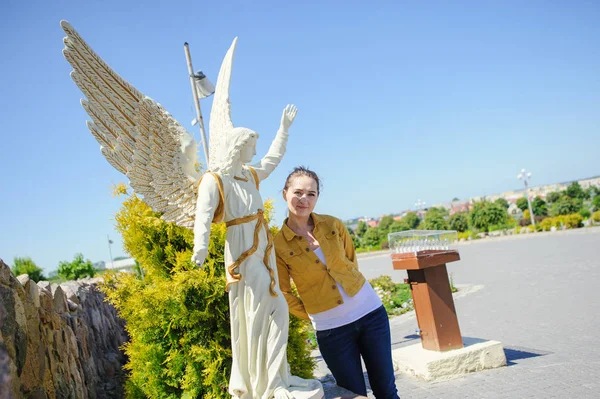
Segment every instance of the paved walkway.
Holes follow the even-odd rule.
[[[447,382],[425,383],[403,375],[397,375],[397,385],[401,398],[600,398],[600,228],[589,228],[570,231],[517,237],[481,240],[458,247],[463,260],[447,265],[456,285],[468,286],[455,300],[462,336],[496,340],[503,342],[509,366],[499,369],[470,374]],[[378,256],[360,257],[360,269],[369,279],[386,273],[398,281],[403,281],[407,272],[393,270],[388,253]],[[413,313],[391,319],[393,349],[419,342],[414,334],[417,324]],[[328,388],[328,398],[334,392]]]

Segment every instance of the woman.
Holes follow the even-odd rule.
[[[376,398],[398,398],[391,354],[391,341],[388,317],[380,299],[364,276],[359,272],[353,243],[344,224],[335,217],[313,213],[320,191],[320,181],[315,172],[298,166],[287,178],[283,192],[290,213],[274,240],[277,258],[278,276],[280,287],[289,305],[290,313],[311,321],[315,329],[320,350],[338,385],[359,394],[367,396],[361,363],[361,355],[365,363],[371,387]],[[298,291],[299,298],[292,293],[290,278],[294,281]]]

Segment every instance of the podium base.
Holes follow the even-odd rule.
[[[392,350],[393,361],[398,371],[425,381],[439,381],[452,379],[468,373],[505,366],[507,362],[502,343],[497,341],[487,341],[479,339],[463,337],[464,347],[455,350],[440,352],[423,349],[421,343]]]

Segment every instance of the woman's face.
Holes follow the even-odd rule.
[[[310,177],[306,176],[290,177],[290,184],[283,194],[288,206],[290,214],[300,217],[306,217],[310,215],[316,204],[318,199],[317,182]]]

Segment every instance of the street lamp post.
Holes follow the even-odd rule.
[[[415,206],[417,210],[417,214],[420,215],[420,210],[422,214],[423,209],[425,208],[426,202],[422,201],[419,198],[415,204]]]
[[[528,181],[529,181],[531,177],[531,173],[526,171],[525,169],[522,169],[520,173],[518,174],[517,179],[522,180],[525,186],[526,196],[530,213],[530,219],[533,226],[535,227],[535,221],[529,194],[529,188]]]
[[[108,243],[109,253],[111,264],[111,268],[115,267],[114,266],[113,263],[114,263],[112,254],[111,245],[113,242],[107,234],[107,239]]]
[[[196,118],[191,124],[195,125],[196,121],[199,125],[201,134],[201,140],[203,147],[206,163],[204,166],[207,170],[209,163],[209,150],[208,143],[205,131],[204,121],[202,115],[199,100],[208,97],[214,93],[215,87],[201,71],[194,73],[192,63],[188,42],[184,43],[184,44],[184,50],[186,57],[190,81],[192,88],[193,99],[196,112]]]

